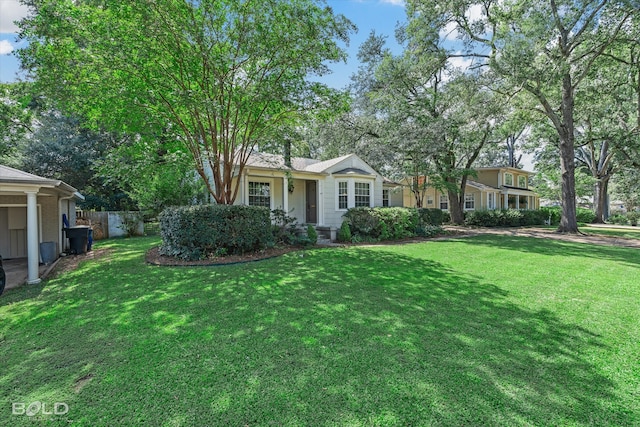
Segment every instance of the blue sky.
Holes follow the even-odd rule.
[[[349,84],[351,75],[358,70],[358,62],[356,56],[359,47],[368,36],[371,31],[375,29],[376,33],[388,36],[388,45],[393,49],[397,49],[394,36],[394,31],[397,23],[406,21],[404,0],[327,0],[327,4],[332,7],[336,14],[343,14],[353,22],[358,28],[358,32],[351,35],[351,40],[347,49],[349,56],[348,64],[340,63],[331,65],[333,73],[321,80],[330,86],[340,89]],[[19,19],[26,14],[28,10],[20,4],[19,0],[0,0],[0,82],[7,82],[14,81],[18,78],[15,74],[19,72],[18,61],[14,54],[16,49],[23,45],[17,41],[17,29],[12,21]]]

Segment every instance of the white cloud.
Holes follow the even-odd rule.
[[[449,22],[440,32],[440,36],[443,40],[448,41],[452,41],[457,39],[459,35],[458,25],[454,22]],[[465,16],[470,24],[474,23],[480,20],[484,17],[484,13],[481,5],[475,4],[465,11]]]
[[[14,47],[9,41],[5,40],[0,40],[0,55],[10,54],[14,49]]]
[[[23,18],[28,15],[30,9],[26,6],[21,4],[19,0],[0,0],[0,33],[8,33],[13,34],[19,31],[18,27],[13,22]]]
[[[396,6],[400,6],[404,7],[405,5],[405,0],[380,0],[380,3],[393,5]]]
[[[472,58],[464,57],[453,57],[448,59],[448,63],[455,68],[462,71],[466,71],[467,69],[473,65],[473,60]],[[457,54],[461,54],[461,52],[457,52]]]

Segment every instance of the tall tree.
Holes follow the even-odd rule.
[[[0,83],[0,160],[5,164],[10,164],[14,166],[19,166],[18,162],[19,158],[16,154],[26,137],[34,131],[36,122],[36,116],[40,108],[40,104],[38,98],[33,95],[31,83],[19,82],[17,83]]]
[[[280,122],[302,111],[328,107],[326,100],[331,91],[325,85],[308,81],[309,75],[321,75],[328,72],[326,62],[346,59],[337,41],[346,41],[353,26],[345,17],[334,15],[331,9],[311,0],[166,0],[144,1],[102,0],[24,0],[37,12],[21,22],[21,37],[29,42],[29,46],[19,52],[23,67],[31,72],[39,87],[59,102],[62,108],[119,130],[138,132],[154,127],[156,132],[167,127],[178,136],[192,156],[195,168],[216,201],[225,204],[234,203],[239,183],[232,180],[234,173],[241,173],[252,150]]]
[[[497,1],[439,0],[408,0],[408,10],[412,31],[423,39],[425,34],[437,39],[448,30],[456,31],[465,47],[463,51],[449,53],[473,58],[480,64],[489,65],[505,86],[511,87],[513,91],[522,90],[537,103],[539,111],[550,121],[558,136],[560,159],[562,195],[562,217],[558,230],[562,232],[577,232],[575,184],[575,104],[586,77],[596,61],[611,44],[619,38],[621,30],[637,9],[637,1],[587,0],[540,0],[523,2],[518,0]]]

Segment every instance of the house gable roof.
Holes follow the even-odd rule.
[[[291,157],[291,167],[286,166],[284,160],[284,156],[280,155],[265,153],[252,153],[246,163],[247,167],[281,170],[323,174],[331,173],[338,174],[378,175],[378,173],[365,162],[354,154],[350,154],[343,156],[323,161],[312,159],[296,157]],[[338,171],[330,171],[337,166],[349,159],[355,160]]]
[[[42,177],[10,167],[2,165],[0,165],[0,184],[5,184],[15,186],[30,186],[54,188],[65,193],[72,195],[81,200],[84,200],[84,196],[79,193],[77,189],[60,180],[50,179]]]

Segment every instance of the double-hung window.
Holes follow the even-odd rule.
[[[362,182],[355,182],[355,207],[370,207],[370,184]]]
[[[346,181],[339,181],[338,184],[338,208],[342,210],[343,208],[344,210],[348,209],[348,182]]]
[[[518,176],[518,187],[521,188],[527,188],[527,180],[525,176]]]
[[[389,201],[389,189],[383,189],[383,197],[382,199],[383,207],[388,207],[390,206]]]
[[[475,198],[474,194],[465,194],[465,210],[474,210],[475,208]]]
[[[448,196],[446,195],[440,195],[440,209],[443,210],[448,210]]]
[[[248,204],[251,206],[263,206],[271,209],[270,182],[255,182],[251,181],[247,184],[249,185],[248,192]]]
[[[505,173],[504,176],[504,185],[509,186],[513,186],[513,174],[509,173]]]

